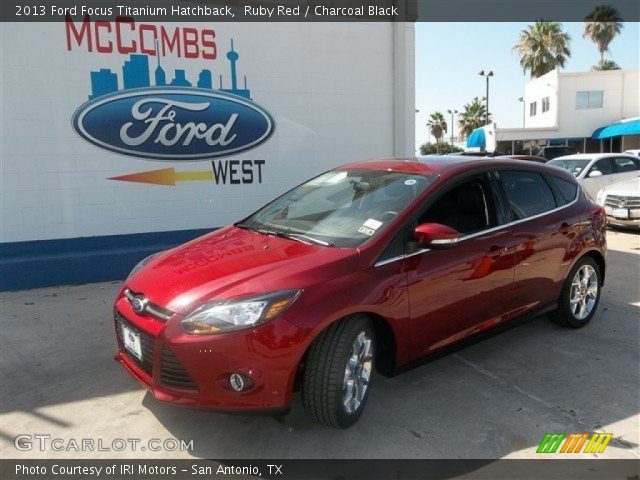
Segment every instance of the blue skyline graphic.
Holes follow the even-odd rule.
[[[122,90],[151,86],[151,75],[149,63],[149,55],[141,54],[131,54],[128,60],[123,63],[122,70]],[[99,70],[90,72],[91,88],[90,100],[94,99],[107,94],[119,91],[118,75],[106,67]],[[223,88],[223,76],[219,74],[219,91],[229,93],[246,98],[251,100],[250,91],[247,87],[247,79],[244,75],[244,88],[238,88],[237,75],[237,62],[240,56],[234,49],[234,43],[232,38],[231,48],[226,56],[230,63],[231,88]],[[174,69],[173,79],[167,84],[167,74],[161,65],[157,40],[156,42],[156,53],[157,65],[153,73],[155,86],[170,86],[193,87],[192,82],[188,80],[184,69]],[[213,89],[213,75],[210,69],[204,69],[199,73],[196,85],[198,88]]]

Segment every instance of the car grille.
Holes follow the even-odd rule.
[[[127,355],[129,359],[135,363],[148,374],[152,376],[153,368],[154,336],[144,332],[129,322],[117,312],[115,312],[115,321],[118,344],[119,349]],[[123,324],[134,332],[139,334],[140,338],[142,354],[142,360],[139,359],[134,355],[125,349],[122,334],[122,326]]]
[[[627,208],[633,210],[640,209],[640,197],[636,196],[625,196],[611,195],[607,195],[605,205],[614,208]]]
[[[161,365],[160,371],[161,383],[164,386],[184,390],[197,390],[197,385],[193,379],[167,346],[164,346],[162,350]]]

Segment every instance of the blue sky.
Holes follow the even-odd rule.
[[[524,84],[529,78],[522,73],[517,54],[511,52],[511,48],[516,42],[520,31],[526,27],[527,23],[416,23],[416,108],[420,110],[416,115],[416,146],[428,140],[426,124],[429,113],[441,110],[450,124],[450,115],[446,114],[446,109],[460,109],[475,96],[481,97],[485,95],[485,79],[477,74],[481,70],[493,70],[494,74],[490,82],[490,110],[499,127],[518,127],[522,125],[522,104],[517,100],[524,94]],[[582,37],[583,23],[563,23],[564,30],[571,36],[570,47],[572,54],[563,71],[571,72],[588,70],[599,61],[599,53],[594,43]],[[610,45],[610,51],[606,57],[614,60],[624,69],[638,69],[640,61],[640,32],[638,23],[625,23],[621,33]]]

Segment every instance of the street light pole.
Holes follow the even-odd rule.
[[[479,73],[480,76],[482,76],[486,77],[486,98],[485,96],[486,102],[486,123],[488,126],[489,122],[489,81],[490,77],[494,76],[494,74],[492,70],[485,74],[484,70],[482,70]]]
[[[454,136],[454,114],[460,113],[456,110],[446,110],[448,111],[446,112],[451,114],[451,145],[453,148]]]

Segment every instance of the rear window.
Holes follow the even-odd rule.
[[[510,170],[505,170],[500,172],[500,176],[504,186],[513,219],[522,219],[536,215],[556,208],[555,198],[551,189],[544,179],[541,174],[533,172]]]
[[[576,199],[578,186],[577,185],[569,181],[553,176],[549,176],[550,181],[554,184],[561,196],[562,204],[566,204],[571,202]]]

